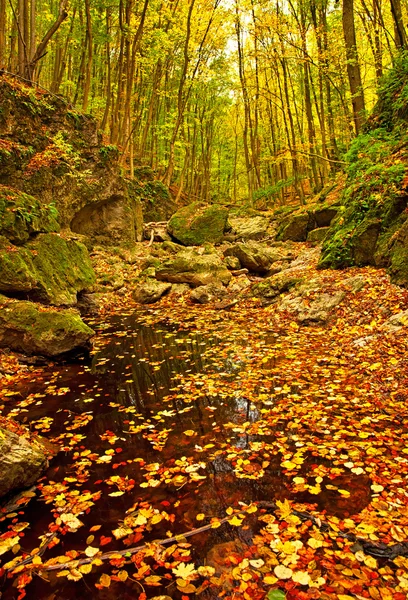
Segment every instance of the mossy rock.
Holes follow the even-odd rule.
[[[251,272],[264,274],[269,271],[273,263],[288,258],[288,254],[278,248],[272,248],[259,242],[253,241],[249,241],[247,242],[234,244],[226,249],[224,253],[225,257],[232,256],[236,257],[243,268],[247,268]]]
[[[5,347],[28,354],[38,354],[46,356],[56,356],[80,348],[87,347],[90,339],[94,334],[93,330],[86,325],[77,314],[68,310],[61,311],[40,309],[33,303],[26,301],[7,301],[0,306],[0,347]],[[0,302],[4,301],[4,297],[0,298]]]
[[[29,433],[27,430],[27,437],[17,434],[0,426],[0,497],[23,488],[33,485],[42,474],[48,466],[48,462],[45,449],[36,441],[31,441],[28,439]],[[21,424],[18,429],[22,429]]]
[[[219,243],[223,238],[228,216],[228,209],[220,205],[209,205],[199,202],[195,202],[182,208],[173,215],[168,224],[168,231],[175,240],[186,246],[191,246],[200,245],[206,242],[215,243]]]
[[[232,276],[218,255],[214,253],[200,254],[191,249],[187,249],[180,252],[172,258],[168,260],[156,269],[156,278],[161,281],[166,281],[172,283],[187,283],[195,287],[220,281],[223,284],[227,285],[231,279]]]
[[[303,213],[293,214],[284,219],[280,225],[277,234],[276,239],[280,241],[287,241],[289,240],[299,242],[306,241],[308,232],[312,229],[312,216],[307,212],[301,212]]]
[[[13,246],[4,237],[0,239],[0,271],[2,275],[0,281],[0,291],[12,295],[24,295],[28,298],[56,305],[71,305],[76,303],[77,293],[91,287],[95,281],[95,276],[86,247],[75,240],[66,240],[56,234],[39,234],[36,239],[30,242],[24,247]]]
[[[307,236],[307,241],[311,243],[315,244],[323,242],[329,230],[329,227],[320,227],[309,232]]]
[[[22,244],[27,241],[33,234],[55,232],[59,231],[59,226],[56,219],[57,215],[57,211],[53,206],[47,205],[42,205],[38,199],[13,188],[5,186],[0,186],[0,235],[4,236],[14,244]]]

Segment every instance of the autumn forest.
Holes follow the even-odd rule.
[[[0,0],[0,596],[2,600],[373,600],[407,600],[408,590],[408,0]]]

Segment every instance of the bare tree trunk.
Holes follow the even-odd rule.
[[[395,35],[395,43],[398,49],[407,49],[407,37],[406,32],[404,26],[401,5],[400,0],[390,0],[392,16],[393,16]]]
[[[6,63],[6,0],[0,0],[0,68],[5,67]]]
[[[354,18],[354,0],[343,0],[343,7],[342,20],[344,37],[346,50],[347,64],[347,71],[351,95],[354,121],[356,134],[358,134],[364,121],[364,116],[365,106],[359,61],[356,43],[356,38]]]
[[[86,112],[88,108],[89,95],[90,89],[92,72],[93,54],[93,40],[92,25],[90,7],[90,0],[85,0],[86,28],[87,63],[85,69],[85,77],[83,97],[82,108],[83,111]]]

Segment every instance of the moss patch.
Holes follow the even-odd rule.
[[[214,243],[218,243],[222,240],[227,223],[228,209],[220,205],[209,205],[199,202],[194,202],[176,212],[170,220],[168,226],[168,231],[176,240],[184,245],[189,246],[200,245],[206,242]]]

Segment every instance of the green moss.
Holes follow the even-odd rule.
[[[222,240],[228,217],[228,209],[220,205],[212,205],[208,206],[199,202],[195,202],[177,211],[170,220],[168,226],[168,230],[173,237],[182,244],[189,246],[200,245],[205,242],[218,243]]]
[[[58,234],[40,234],[34,241],[28,243],[26,247],[18,247],[11,244],[4,238],[0,238],[0,270],[2,274],[0,281],[0,290],[9,294],[18,293],[25,293],[33,299],[56,305],[70,305],[76,302],[77,293],[92,286],[95,281],[95,277],[87,251],[84,245],[72,240],[64,240]]]
[[[8,302],[0,308],[0,346],[7,346],[13,349],[29,353],[37,353],[52,356],[64,353],[76,347],[85,345],[94,332],[81,319],[78,315],[69,311],[46,311],[40,310],[32,302],[22,301],[20,302]]]
[[[43,232],[54,232],[59,230],[59,226],[57,222],[57,211],[53,205],[43,205],[35,198],[16,189],[5,186],[0,186],[0,234],[6,237],[14,243],[19,244],[26,242],[31,235]]]

